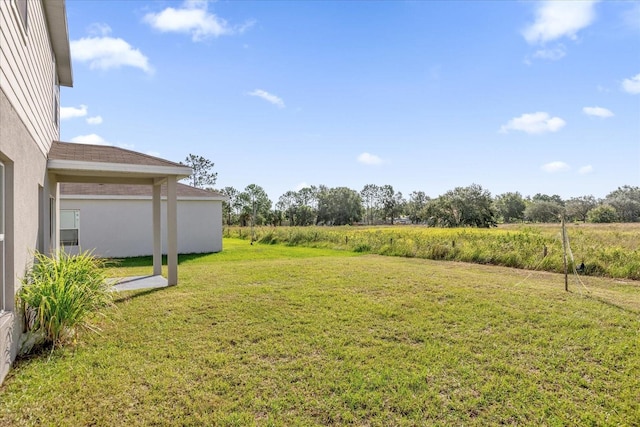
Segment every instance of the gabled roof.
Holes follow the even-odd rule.
[[[58,76],[59,84],[63,86],[72,87],[73,82],[70,47],[66,15],[65,0],[43,0],[45,14],[52,47],[56,61],[56,69]]]
[[[171,176],[181,179],[188,177],[192,172],[190,167],[177,163],[137,152],[116,147],[85,144],[79,144],[54,141],[49,152],[47,165],[49,172],[56,174],[58,182],[92,182],[126,184],[156,184]]]
[[[136,165],[159,166],[184,167],[184,165],[130,150],[123,149],[118,147],[87,144],[70,143],[54,141],[49,152],[49,160],[66,160],[86,162],[115,163]]]
[[[62,196],[106,196],[152,198],[152,187],[148,185],[98,184],[94,183],[60,183],[60,192]],[[227,196],[219,192],[206,190],[189,186],[178,182],[177,187],[177,195],[178,199],[197,199],[226,200]],[[166,198],[166,184],[161,186],[161,195]]]

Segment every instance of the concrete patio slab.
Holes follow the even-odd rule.
[[[113,282],[113,289],[116,291],[122,291],[143,289],[147,289],[168,287],[168,280],[160,275],[152,275],[148,276],[136,276],[121,278],[115,278],[111,279]]]

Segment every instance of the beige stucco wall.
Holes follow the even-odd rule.
[[[4,91],[0,89],[0,159],[5,165],[5,285],[6,297],[5,306],[7,310],[0,315],[0,383],[4,378],[11,362],[15,357],[22,328],[21,319],[17,314],[14,295],[19,289],[20,281],[33,258],[33,254],[36,249],[45,250],[49,245],[49,183],[46,173],[46,158],[15,110],[9,103]]]
[[[151,255],[153,250],[152,211],[151,198],[111,198],[97,197],[89,199],[70,196],[61,196],[60,209],[76,209],[80,210],[79,245],[80,250],[94,250],[94,254],[103,257],[123,257]],[[222,202],[210,200],[178,199],[178,253],[203,253],[218,252],[222,250]],[[162,250],[166,255],[166,202],[163,199],[161,208]],[[67,246],[66,251],[72,253],[77,252],[78,248]]]

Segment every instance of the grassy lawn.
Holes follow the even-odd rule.
[[[222,254],[181,257],[178,287],[122,294],[108,319],[102,320],[102,334],[81,334],[76,346],[19,360],[0,390],[0,425],[301,425],[483,425],[502,424],[536,425],[636,425],[640,419],[640,285],[636,282],[589,277],[566,293],[562,276],[557,274],[424,259],[355,254],[351,252],[276,245],[249,245],[247,241],[226,238]],[[149,260],[134,260],[109,272],[114,276],[149,274]]]
[[[472,228],[440,228],[420,226],[400,226],[280,227],[263,226],[255,228],[254,237],[261,243],[278,243],[287,245],[339,249],[362,253],[485,264],[559,273],[564,272],[561,224],[507,224],[492,229]],[[585,262],[584,275],[640,280],[640,223],[622,224],[569,224],[566,229],[576,267]],[[225,236],[249,239],[251,235],[249,227],[225,227]]]

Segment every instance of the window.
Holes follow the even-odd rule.
[[[56,230],[57,226],[56,221],[56,209],[57,211],[56,201],[54,197],[49,197],[49,229],[50,247],[53,251],[56,239]]]
[[[27,29],[28,7],[28,0],[14,0],[14,3],[19,15],[23,25],[25,32]]]
[[[53,75],[54,73],[53,80],[53,121],[56,127],[59,128],[60,118],[59,114],[60,96],[60,87],[57,73],[56,68],[55,58],[54,57],[53,66]]]
[[[80,214],[79,210],[60,210],[60,244],[63,246],[78,246],[79,226],[79,218]]]

